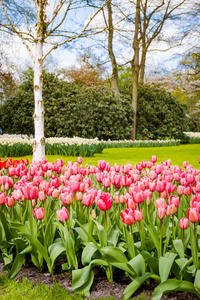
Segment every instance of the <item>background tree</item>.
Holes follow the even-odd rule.
[[[72,66],[67,68],[63,68],[60,70],[58,70],[64,80],[71,82],[80,86],[102,86],[106,85],[106,81],[103,77],[103,73],[104,71],[102,67],[96,61],[95,57],[93,58],[91,53],[90,55],[90,49],[86,49],[89,51],[83,55],[79,58],[77,60],[78,65]]]
[[[32,58],[34,63],[34,96],[35,108],[33,116],[34,120],[35,138],[33,148],[33,159],[40,160],[45,157],[44,119],[44,108],[42,94],[42,84],[43,86],[42,70],[43,62],[48,55],[59,46],[66,44],[82,36],[87,34],[87,28],[91,21],[103,7],[101,7],[96,9],[95,13],[92,14],[86,22],[82,19],[82,24],[73,28],[73,32],[70,31],[71,22],[70,18],[75,18],[75,9],[79,7],[79,10],[84,7],[80,3],[74,0],[64,0],[54,1],[50,3],[46,0],[36,0],[33,2],[26,2],[26,5],[21,5],[17,2],[12,0],[0,0],[0,5],[1,9],[0,14],[0,29],[12,34],[18,36],[26,47]],[[35,53],[33,53],[30,43],[33,43],[35,47]],[[43,48],[45,44],[47,48]]]

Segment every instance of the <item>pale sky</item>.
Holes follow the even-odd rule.
[[[182,45],[178,47],[173,48],[167,51],[157,51],[149,52],[147,56],[146,71],[148,74],[152,70],[159,70],[161,67],[169,70],[173,70],[176,68],[178,61],[182,58],[182,54],[184,54],[190,46],[190,44],[199,44],[197,38],[193,37],[193,39],[190,37],[189,39],[185,39]],[[7,37],[3,37],[3,33],[0,32],[2,42],[0,47],[7,56],[8,60],[11,65],[17,65],[19,70],[26,70],[29,66],[33,66],[33,64],[29,54],[27,50],[19,38],[15,37],[13,38]],[[76,60],[80,52],[78,51],[69,44],[69,47],[65,48],[59,48],[51,52],[50,56],[47,57],[46,61],[51,71],[55,66],[58,68],[63,68],[71,66],[77,64]],[[118,51],[116,46],[114,49],[118,63],[122,63],[126,60],[130,60],[133,55],[133,51],[131,47],[131,42],[125,46],[121,45]],[[163,32],[164,36],[175,36],[178,34],[177,27],[171,22],[165,28]],[[156,48],[163,50],[167,48],[167,45],[163,42],[159,42],[158,44],[154,45],[150,48],[154,49]],[[96,22],[101,25],[102,22],[102,17],[100,14]],[[90,46],[90,42],[84,42],[82,48]],[[101,38],[105,40],[105,36],[106,35],[102,34]],[[120,40],[118,39],[117,43],[119,46]],[[32,48],[32,49],[34,53],[34,48]],[[108,67],[111,64],[107,64]],[[86,18],[85,22],[88,20]],[[81,43],[79,40],[79,45]],[[107,56],[107,53],[104,55]]]

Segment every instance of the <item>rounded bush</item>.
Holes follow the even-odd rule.
[[[45,71],[43,75],[44,82],[43,85],[43,95],[45,115],[45,137],[64,136],[72,137],[75,136],[93,138],[97,137],[106,140],[110,139],[113,140],[128,139],[130,135],[132,123],[132,109],[129,100],[125,97],[116,97],[113,92],[103,87],[83,87],[70,83],[61,80],[56,76]],[[2,107],[0,115],[2,127],[5,132],[9,133],[34,134],[33,114],[34,110],[33,79],[33,72],[30,70],[26,72],[23,82],[13,97],[10,97]]]

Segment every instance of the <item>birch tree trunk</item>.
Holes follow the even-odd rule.
[[[43,79],[42,73],[43,57],[43,53],[44,31],[45,26],[44,19],[44,12],[46,1],[41,0],[37,2],[37,21],[38,19],[37,28],[37,34],[35,42],[35,50],[34,73],[34,93],[35,109],[33,117],[34,119],[35,137],[33,145],[33,160],[37,160],[37,161],[41,160],[45,158],[45,148],[44,125],[44,107],[42,95]]]
[[[133,140],[135,140],[136,134],[136,124],[137,104],[137,95],[138,89],[139,69],[139,41],[138,37],[139,33],[140,15],[140,0],[137,0],[136,5],[136,9],[135,26],[135,30],[133,44],[134,56],[131,62],[133,79],[132,96],[132,102],[133,116],[133,120],[132,129],[130,137]]]

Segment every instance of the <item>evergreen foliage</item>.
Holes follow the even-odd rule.
[[[103,87],[84,87],[63,81],[53,74],[44,71],[43,75],[44,79],[43,95],[45,114],[45,137],[55,137],[66,136],[71,137],[75,136],[91,138],[97,138],[106,140],[111,139],[113,140],[128,139],[130,135],[132,120],[132,109],[127,97],[116,97],[114,93]],[[18,91],[14,95],[8,99],[1,109],[0,115],[3,131],[9,133],[34,134],[34,126],[32,117],[34,110],[33,85],[33,74],[32,70],[28,70],[25,74],[23,82],[19,87]]]

